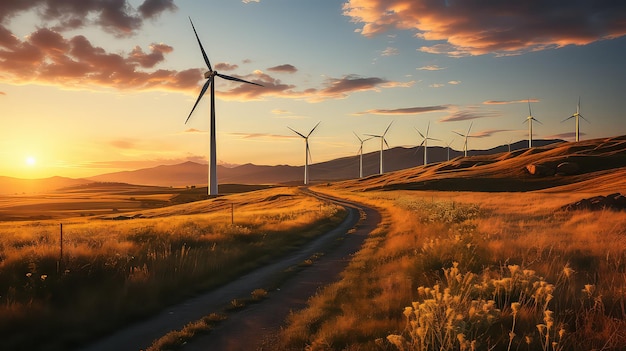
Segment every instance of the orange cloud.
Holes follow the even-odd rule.
[[[282,64],[284,65],[280,65],[268,68],[267,70],[272,72],[276,72],[293,73],[297,72],[297,68],[295,66],[288,64]]]
[[[355,113],[355,115],[373,114],[382,115],[410,115],[424,113],[442,111],[447,110],[449,106],[424,106],[422,107],[416,107],[393,109],[378,109],[368,110],[360,112]]]
[[[529,102],[536,103],[540,101],[537,99],[526,99],[524,100],[488,100],[483,102],[482,104],[489,105],[501,105],[506,104],[523,103],[527,103]]]
[[[477,108],[473,107],[469,107],[464,110],[460,110],[453,113],[440,119],[439,122],[447,122],[462,121],[482,118],[489,117],[501,117],[501,113],[496,111],[481,111]]]
[[[510,55],[569,45],[585,45],[596,41],[620,37],[626,34],[626,3],[618,1],[563,1],[533,2],[531,7],[526,1],[501,1],[489,2],[473,1],[385,0],[348,0],[343,6],[343,14],[362,26],[358,32],[367,37],[378,35],[391,30],[410,30],[415,32],[416,36],[427,41],[436,41],[440,43],[420,48],[421,51],[454,56],[481,55],[491,53],[498,55]]]

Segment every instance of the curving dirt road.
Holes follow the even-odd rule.
[[[155,340],[170,331],[180,329],[189,322],[197,320],[208,314],[221,311],[232,299],[247,296],[254,290],[264,285],[286,269],[302,262],[316,253],[325,252],[323,256],[311,266],[306,268],[282,283],[280,287],[268,294],[267,298],[240,311],[228,313],[228,319],[220,323],[211,333],[194,339],[183,348],[184,351],[211,350],[262,350],[265,342],[280,328],[290,311],[304,308],[307,301],[320,287],[336,281],[354,253],[358,251],[366,237],[380,222],[381,216],[376,210],[356,203],[334,198],[307,190],[303,190],[312,195],[345,207],[348,211],[347,217],[338,227],[315,240],[305,247],[274,263],[258,269],[234,281],[203,295],[171,307],[152,318],[124,329],[83,349],[87,351],[123,350],[134,351],[145,349]],[[329,252],[326,248],[335,241],[339,242]]]

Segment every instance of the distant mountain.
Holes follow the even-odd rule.
[[[0,176],[0,194],[28,194],[48,192],[61,188],[86,184],[92,182],[85,179],[75,179],[57,176],[48,178],[36,179],[22,179],[10,177]]]
[[[189,186],[207,186],[208,168],[206,164],[201,164],[190,161],[175,165],[164,165],[150,168],[104,174],[89,178],[93,182],[114,182],[147,185],[180,187]],[[263,165],[245,164],[240,166],[232,167],[218,166],[217,170],[219,182],[223,184],[285,184],[290,183],[297,184],[302,182],[304,175],[304,167],[283,165],[271,166]],[[312,182],[339,180],[357,178],[359,174],[359,157],[355,155],[310,165],[310,178]],[[384,168],[385,172],[400,170],[415,167],[423,164],[423,148],[412,148],[396,147],[384,151]],[[363,169],[365,177],[379,173],[380,153],[375,151],[363,155]],[[446,161],[448,156],[448,148],[437,146],[429,146],[428,151],[428,156],[430,163]],[[468,150],[468,155],[481,155],[498,153],[508,151],[508,144],[487,150]],[[535,140],[534,144],[538,147],[559,142],[563,140]],[[519,141],[511,145],[511,151],[526,148],[527,141]],[[450,159],[464,155],[461,151],[450,149]]]

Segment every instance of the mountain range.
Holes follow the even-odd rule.
[[[42,179],[22,179],[0,176],[0,194],[40,193],[62,188],[97,182],[110,182],[169,187],[206,186],[208,175],[208,165],[189,161],[174,165],[164,165],[130,171],[108,173],[81,179],[54,177]],[[234,167],[218,166],[219,184],[299,184],[303,183],[304,166],[277,165],[273,166],[263,165],[246,164]],[[322,182],[358,178],[359,172],[359,155],[355,155],[309,165],[311,182]],[[391,172],[423,165],[423,147],[395,147],[384,151],[384,172]],[[376,151],[363,154],[363,170],[364,176],[379,174],[380,152]],[[440,146],[428,146],[428,158],[431,164],[448,160],[448,149]],[[468,156],[496,154],[509,151],[509,145],[503,145],[487,150],[468,150]],[[564,140],[533,140],[534,144],[538,147],[560,142]],[[510,145],[511,151],[527,148],[527,141],[519,141]],[[449,156],[451,160],[463,155],[462,151],[450,149]]]

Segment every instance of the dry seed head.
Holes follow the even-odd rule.
[[[512,312],[514,316],[517,314],[520,308],[520,304],[519,302],[515,302],[511,304]]]
[[[571,267],[570,268],[568,263],[563,269],[563,273],[567,278],[571,278],[571,277],[575,272]]]

